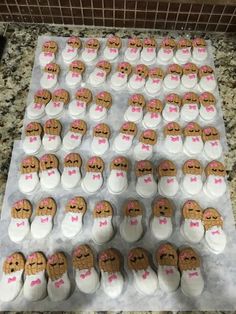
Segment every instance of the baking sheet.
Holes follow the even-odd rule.
[[[94,310],[98,311],[109,310],[174,310],[232,310],[236,308],[236,236],[230,199],[228,191],[220,200],[209,200],[203,192],[196,197],[192,197],[204,208],[211,206],[218,208],[224,217],[224,227],[227,237],[227,246],[223,254],[217,255],[212,254],[206,247],[204,241],[194,246],[200,253],[202,257],[203,271],[205,282],[205,288],[200,298],[189,298],[184,296],[179,288],[175,293],[167,294],[159,289],[153,297],[146,297],[137,293],[133,285],[132,273],[127,268],[126,260],[128,251],[134,246],[142,246],[154,255],[155,251],[161,242],[155,239],[150,230],[149,225],[152,199],[141,199],[135,191],[135,178],[134,171],[129,171],[129,187],[126,192],[119,196],[111,195],[106,189],[106,179],[109,174],[109,163],[117,154],[111,150],[103,158],[105,162],[104,184],[100,192],[93,196],[84,193],[81,187],[68,191],[63,190],[61,185],[49,194],[40,188],[33,194],[26,197],[32,202],[34,209],[37,202],[43,197],[50,196],[54,197],[58,205],[58,209],[54,221],[54,227],[52,232],[45,240],[37,241],[28,236],[23,243],[17,245],[11,242],[7,233],[10,216],[10,209],[13,202],[25,196],[19,192],[16,182],[19,178],[19,162],[25,155],[22,149],[22,141],[17,141],[14,146],[2,212],[2,219],[0,223],[0,231],[2,236],[0,242],[0,250],[1,264],[4,257],[15,251],[22,251],[26,256],[36,250],[42,250],[47,256],[58,250],[65,251],[69,259],[69,273],[72,283],[72,294],[68,300],[61,302],[52,302],[47,298],[41,301],[33,302],[26,301],[21,293],[12,303],[0,303],[0,310],[39,310],[43,311],[54,310]],[[83,242],[87,242],[98,252],[109,247],[119,248],[124,257],[124,265],[123,272],[126,284],[122,294],[117,300],[112,300],[105,295],[101,288],[93,295],[86,295],[77,290],[75,285],[70,256],[73,248]],[[145,229],[144,237],[136,243],[129,245],[120,238],[118,227],[122,219],[122,208],[124,201],[130,198],[138,198],[145,208],[145,215],[143,222]],[[116,233],[114,238],[108,243],[101,246],[97,245],[91,240],[92,212],[95,203],[103,199],[110,201],[114,208],[115,213],[113,221]],[[88,210],[84,218],[83,232],[72,240],[63,238],[60,228],[64,207],[67,200],[76,195],[84,196],[88,204]],[[123,120],[123,114],[127,107],[127,99],[132,93],[127,91],[115,92],[110,88],[109,81],[101,87],[95,89],[86,84],[82,84],[92,89],[94,94],[102,90],[107,90],[111,92],[113,97],[113,105],[105,122],[109,124],[112,130],[111,144]],[[189,157],[183,154],[175,155],[167,154],[163,148],[162,123],[158,129],[158,141],[152,161],[156,167],[163,158],[173,159],[178,169],[178,179],[181,179],[181,166]],[[178,246],[186,244],[179,232],[182,205],[190,197],[181,191],[172,199],[175,205],[174,232],[168,241]],[[54,38],[59,44],[60,52],[67,38],[51,37],[39,37],[29,95],[27,105],[31,102],[34,91],[40,87],[36,84],[41,76],[38,61],[38,55],[43,41]],[[97,123],[89,121],[88,116],[85,117],[90,128],[80,148],[75,151],[80,153],[83,161],[82,172],[83,177],[85,163],[91,155],[90,148],[92,128]],[[218,117],[210,124],[217,127],[221,134],[221,141],[225,151],[227,146],[221,108],[221,100],[217,89],[215,94],[217,100]],[[65,112],[61,120],[63,127],[63,134],[67,131],[69,124],[72,120]],[[61,150],[56,153],[60,161],[60,171],[62,172],[62,162],[66,152]],[[210,56],[206,64],[214,65],[210,42],[208,42]],[[202,155],[198,157],[204,166],[208,163]],[[132,159],[132,150],[126,155],[132,162],[132,170],[134,166]],[[57,62],[61,65],[66,74],[66,67],[59,58]],[[40,157],[45,153],[43,149],[35,156]],[[92,70],[92,66],[89,66],[85,79]],[[69,89],[61,80],[59,86]],[[199,119],[198,122],[203,126],[208,125]],[[138,124],[139,132],[143,130],[142,124]],[[23,124],[29,123],[26,116]],[[163,99],[164,93],[157,97]],[[76,90],[70,90],[72,96]],[[147,100],[152,98],[144,94]],[[158,269],[154,262],[153,269]],[[180,120],[182,126],[187,124]],[[183,89],[178,92],[183,95]],[[137,135],[133,147],[138,139]],[[123,41],[124,47],[127,42]],[[42,122],[47,119],[43,117]],[[118,60],[122,60],[121,56]]]

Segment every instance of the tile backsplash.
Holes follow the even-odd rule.
[[[4,22],[43,23],[65,24],[72,25],[83,25],[113,27],[123,27],[157,29],[180,30],[207,31],[228,32],[236,32],[236,6],[234,0],[212,0],[204,3],[200,0],[161,1],[151,0],[2,0],[0,3],[0,21]]]

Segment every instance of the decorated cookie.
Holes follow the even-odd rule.
[[[134,151],[134,156],[135,160],[142,160],[149,159],[151,158],[153,154],[154,146],[157,142],[157,132],[151,129],[146,129],[148,130],[145,130],[140,134],[139,141],[134,148],[133,153]]]
[[[226,190],[226,184],[225,179],[226,173],[224,165],[221,162],[214,160],[209,163],[205,169],[206,180],[204,184],[203,190],[209,197],[214,199],[217,198],[221,197],[225,194]]]
[[[58,169],[59,169],[59,162],[56,156],[52,154],[44,154],[40,159],[40,182],[42,189],[46,190],[55,188],[59,185],[60,181],[60,173]]]
[[[128,83],[128,87],[129,87],[131,91],[135,91],[142,90],[145,85],[147,77],[148,77],[148,67],[144,64],[139,64],[134,68],[134,72],[133,74],[130,78]]]
[[[128,103],[128,107],[125,112],[124,117],[126,121],[130,121],[133,122],[138,123],[142,120],[143,114],[143,110],[145,106],[145,100],[143,95],[141,94],[133,94],[129,99]]]
[[[89,159],[86,165],[86,173],[81,183],[81,185],[84,191],[88,193],[94,193],[96,192],[102,187],[103,183],[103,176],[104,164],[103,160],[99,157],[94,156]]]
[[[44,67],[43,74],[40,80],[40,84],[42,88],[49,89],[50,89],[56,86],[58,80],[58,76],[60,72],[60,67],[58,64],[54,63],[49,63]]]
[[[149,95],[153,96],[159,93],[161,89],[164,76],[164,73],[162,69],[158,67],[157,67],[149,70],[149,77],[145,85],[145,90]]]
[[[50,102],[51,98],[51,94],[48,90],[44,89],[40,89],[42,90],[37,90],[34,96],[34,99],[26,109],[26,112],[29,119],[39,119],[44,116],[45,112],[45,106]]]
[[[67,151],[71,151],[79,147],[87,130],[87,125],[85,121],[83,120],[74,120],[70,125],[69,131],[66,133],[63,139],[63,148]]]
[[[10,223],[8,229],[8,234],[11,240],[12,241],[16,243],[20,242],[26,237],[29,232],[30,228],[29,219],[31,218],[32,212],[32,206],[29,200],[25,199],[23,199],[14,203],[11,209],[11,218]]]
[[[200,126],[195,122],[190,122],[185,126],[184,131],[185,140],[184,141],[184,151],[188,156],[198,155],[202,152],[203,148],[202,134],[202,130]]]
[[[138,241],[142,236],[143,232],[142,217],[143,219],[143,209],[139,201],[137,200],[130,200],[125,203],[124,208],[124,216],[122,221],[120,224],[120,232],[121,236],[125,241],[130,243]]]
[[[84,49],[82,53],[82,58],[85,63],[89,63],[93,61],[97,58],[98,51],[100,47],[100,44],[98,40],[94,38],[92,38],[87,40],[86,40],[84,45]]]
[[[106,44],[106,46],[103,52],[104,58],[107,60],[112,61],[116,59],[118,57],[120,48],[121,48],[122,44],[121,38],[117,36],[112,35],[108,37]]]
[[[51,40],[43,43],[42,50],[40,54],[39,55],[39,62],[42,67],[46,66],[49,63],[54,62],[56,54],[58,50],[58,46],[56,42]]]
[[[24,258],[22,254],[23,253],[16,252],[7,257],[4,261],[2,271],[2,276],[0,282],[0,291],[1,289],[0,300],[3,302],[9,302],[14,300],[19,294],[22,288],[23,284],[23,275],[25,264]]]
[[[88,81],[92,86],[96,87],[104,83],[107,77],[107,76],[111,71],[111,65],[108,61],[104,60],[100,60],[96,65],[93,72],[89,75]]]
[[[132,145],[133,141],[134,138],[137,133],[137,127],[135,123],[131,122],[125,122],[121,127],[118,134],[115,138],[113,144],[113,149],[118,153],[127,153],[130,149]]]
[[[132,71],[132,69],[131,65],[127,62],[120,62],[117,67],[116,70],[116,71],[111,77],[111,86],[113,89],[118,91],[119,90],[123,89],[127,84],[128,78]]]
[[[203,91],[211,92],[214,91],[217,85],[217,84],[213,69],[209,66],[208,65],[204,65],[199,68],[199,80],[200,78],[199,85]]]
[[[75,97],[75,99],[69,103],[68,107],[68,111],[70,116],[75,119],[77,118],[84,117],[84,114],[85,116],[87,106],[89,105],[92,100],[92,94],[90,90],[86,88],[81,88],[76,92]]]
[[[94,254],[90,246],[86,244],[82,244],[75,248],[73,252],[73,267],[75,271],[75,278],[76,284],[79,290],[84,293],[87,294],[91,294],[93,293],[99,288],[100,284],[99,276],[97,271],[95,267],[95,259]]]
[[[182,101],[180,96],[174,93],[170,93],[172,94],[168,94],[165,99],[165,104],[164,108],[162,112],[163,118],[167,121],[175,121],[178,119],[179,119],[181,104],[182,106]]]
[[[135,171],[137,179],[136,186],[136,191],[141,197],[145,198],[149,198],[153,196],[157,193],[157,184],[154,178],[153,173],[153,166],[151,162],[149,161],[141,160],[136,163],[135,167]]]
[[[112,104],[112,97],[110,93],[106,91],[102,91],[97,94],[95,99],[95,103],[90,106],[89,115],[90,119],[94,121],[100,121],[106,118],[107,116],[108,110],[111,108]]]
[[[53,301],[55,302],[62,301],[68,298],[70,294],[71,286],[70,280],[67,273],[68,269],[68,265],[66,257],[64,253],[62,252],[57,252],[49,257],[47,263],[47,272],[49,277],[48,282],[47,289],[49,298]]]
[[[43,146],[45,150],[45,151],[52,152],[57,151],[59,148],[61,144],[61,133],[62,127],[60,121],[55,119],[50,119],[46,121],[44,125],[44,135],[42,141]]]
[[[184,175],[182,181],[182,187],[185,192],[191,195],[196,195],[200,193],[202,189],[203,185],[202,178],[203,169],[201,164],[198,160],[194,159],[190,159],[185,162],[182,169]]]
[[[208,208],[204,210],[203,215],[203,221],[206,232],[205,233],[205,239],[208,246],[211,251],[217,254],[221,253],[224,251],[226,244],[227,241],[225,233],[223,230],[223,218],[219,212],[214,208]]]
[[[208,56],[207,46],[206,41],[202,38],[195,38],[192,43],[193,43],[193,50],[192,55],[193,59],[197,61],[197,62],[201,62],[206,60]]]
[[[142,123],[145,128],[156,129],[160,123],[162,118],[161,115],[163,108],[163,103],[158,99],[152,99],[146,103],[146,111],[147,111],[143,118]]]
[[[180,38],[177,43],[177,49],[175,55],[176,60],[181,64],[186,64],[184,63],[188,62],[191,57],[191,52],[192,44],[191,40],[190,40],[186,38]]]
[[[93,221],[92,234],[92,238],[95,243],[101,245],[109,241],[110,241],[114,234],[114,231],[112,223],[113,213],[113,209],[111,205],[108,201],[101,201],[97,203],[96,203],[95,207],[93,211],[93,216],[94,220]]]
[[[200,258],[196,251],[193,248],[189,247],[188,248],[184,248],[179,251],[179,256],[178,265],[181,272],[181,280],[180,284],[182,292],[187,296],[190,297],[195,297],[200,296],[204,288],[204,280],[201,271],[201,263]]]
[[[47,295],[47,281],[45,276],[46,268],[46,259],[44,255],[40,252],[35,252],[31,254],[27,257],[27,258],[25,266],[25,279],[23,289],[23,294],[26,299],[30,301],[36,301],[44,299]]]
[[[199,96],[200,106],[200,111],[199,111],[201,118],[208,121],[212,120],[216,117],[217,113],[216,106],[216,100],[213,94],[212,94],[208,92],[204,92]]]
[[[67,238],[73,238],[79,234],[82,230],[83,224],[83,218],[87,210],[87,205],[85,200],[83,197],[75,196],[66,203],[65,211],[65,215],[62,221],[61,226],[62,231],[63,235]]]
[[[195,201],[191,200],[189,200],[184,203],[182,210],[182,212],[183,220],[181,226],[181,232],[185,239],[189,242],[195,243],[199,243],[202,239],[204,236],[204,228],[202,218],[202,209],[199,204]]]
[[[140,247],[136,247],[136,248],[131,249],[128,254],[128,268],[132,271],[134,278],[134,284],[138,292],[139,292],[144,295],[153,295],[156,291],[158,287],[158,281],[157,276],[154,271],[151,267],[148,255],[148,252],[144,249]]]
[[[64,189],[71,189],[76,187],[80,181],[81,177],[81,173],[80,170],[82,162],[80,155],[77,153],[71,153],[67,155],[66,155],[64,159],[64,167],[61,178],[61,182]]]
[[[164,198],[162,198],[154,201],[152,208],[152,213],[153,215],[150,224],[151,230],[156,239],[160,240],[164,240],[169,238],[171,235],[173,231],[173,226],[172,219],[174,215],[173,207],[171,203],[168,199]]]
[[[181,84],[182,84],[184,88],[188,89],[192,89],[193,88],[197,85],[198,81],[198,68],[194,63],[190,63],[190,62],[183,65],[183,74],[181,78]]]
[[[156,253],[156,261],[158,265],[158,270],[157,274],[158,276],[158,280],[161,290],[165,292],[172,292],[177,290],[179,286],[180,280],[180,274],[178,268],[178,257],[177,252],[173,245],[169,243],[163,243],[165,244],[161,244]]]
[[[128,180],[127,176],[128,168],[128,159],[122,156],[120,156],[113,159],[110,165],[110,172],[107,183],[107,187],[110,193],[115,194],[120,194],[124,192],[127,189],[128,185]]]
[[[31,233],[34,239],[42,239],[46,237],[51,231],[53,227],[53,219],[56,213],[57,207],[57,205],[54,199],[50,197],[40,200],[36,208],[35,216],[32,222],[31,227]]]
[[[40,150],[41,144],[41,139],[43,130],[41,124],[37,122],[31,122],[26,126],[25,131],[25,137],[22,144],[23,149],[26,154],[35,154]]]
[[[103,123],[100,123],[95,126],[93,130],[93,137],[91,145],[91,148],[94,154],[98,155],[102,155],[107,152],[107,151],[109,148],[109,143],[110,133],[111,133],[110,128],[107,124]]]
[[[174,55],[174,50],[176,46],[174,39],[170,38],[164,38],[162,42],[161,43],[160,48],[157,55],[157,61],[160,61],[165,64],[171,61]]]
[[[65,63],[67,63],[71,62],[77,58],[78,54],[78,50],[79,50],[81,46],[81,42],[79,38],[80,37],[78,37],[73,36],[69,38],[68,39],[64,48],[62,51],[62,57]]]
[[[101,284],[102,288],[106,295],[113,299],[117,298],[122,293],[124,284],[124,278],[121,272],[121,267],[122,257],[120,253],[117,249],[111,248],[108,249],[103,251],[99,254],[99,268],[101,272]]]
[[[51,118],[56,118],[61,116],[63,112],[65,107],[69,102],[70,97],[68,91],[67,91],[64,89],[58,89],[54,91],[52,95],[52,99],[47,105],[45,109],[46,114]]]
[[[156,53],[157,43],[155,39],[153,38],[145,38],[143,41],[143,48],[141,52],[141,62],[148,65],[153,64],[156,60]]]
[[[173,90],[177,89],[180,85],[181,80],[182,70],[181,66],[177,64],[172,64],[168,66],[167,72],[163,82],[165,87],[169,90]]]
[[[18,183],[20,191],[23,193],[32,193],[36,188],[39,182],[39,178],[38,174],[39,170],[39,161],[36,157],[32,156],[27,156],[21,161],[20,170],[21,175],[20,173],[19,183]]]
[[[82,61],[78,60],[74,60],[69,66],[69,70],[65,78],[65,81],[67,85],[71,88],[73,88],[80,84],[82,80],[82,76],[85,70],[85,65]]]
[[[198,117],[199,111],[198,105],[199,101],[197,94],[196,94],[193,92],[189,92],[185,94],[184,95],[182,99],[183,104],[181,110],[181,119],[188,122],[195,120]]]
[[[176,122],[171,122],[164,126],[164,134],[165,138],[164,141],[164,146],[168,153],[175,154],[181,153],[183,149],[183,144],[181,134],[182,136],[182,131],[180,125]]]
[[[220,135],[218,131],[215,127],[210,126],[203,129],[202,137],[204,142],[204,149],[203,149],[205,154],[208,159],[217,159],[221,157],[222,155],[222,150],[223,152],[222,146],[220,142]]]
[[[158,174],[159,178],[158,185],[158,190],[159,194],[168,197],[172,197],[176,195],[178,191],[179,187],[179,185],[176,177],[177,173],[176,167],[174,163],[172,161],[168,160],[164,160],[159,164],[158,169]]]
[[[142,49],[143,45],[142,40],[136,37],[135,37],[128,39],[128,46],[126,50],[125,49],[125,54],[124,56],[127,61],[133,64],[134,63],[138,61],[140,57],[140,53]]]

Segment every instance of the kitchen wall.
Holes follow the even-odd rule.
[[[5,22],[36,23],[51,23],[58,24],[99,26],[112,27],[123,27],[178,30],[210,31],[225,32],[231,32],[236,31],[236,6],[234,0],[210,0],[206,1],[196,0],[163,1],[147,0],[1,0],[0,5],[0,21]]]

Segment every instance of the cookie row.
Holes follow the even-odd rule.
[[[216,104],[216,100],[213,94],[206,92],[199,95],[193,92],[188,92],[181,96],[174,93],[168,94],[165,98],[164,103],[157,97],[146,102],[143,94],[133,94],[128,100],[128,107],[124,115],[125,119],[137,123],[143,120],[144,127],[153,129],[157,128],[161,121],[162,116],[167,121],[175,121],[180,118],[187,122],[197,119],[199,115],[204,120],[209,121],[214,119],[217,115]],[[75,98],[70,101],[69,93],[64,89],[57,89],[52,94],[47,90],[38,90],[34,96],[34,100],[26,109],[27,115],[29,119],[41,119],[45,114],[51,118],[56,118],[62,115],[68,104],[68,113],[73,119],[84,117],[88,110],[89,118],[94,121],[100,121],[106,118],[108,111],[112,105],[112,97],[110,93],[105,91],[99,92],[93,100],[92,93],[88,88],[80,88],[75,94]],[[146,108],[146,114],[144,111]]]
[[[208,248],[216,254],[220,253],[224,250],[226,243],[226,237],[223,228],[223,219],[220,213],[214,208],[208,208],[203,211],[199,204],[195,201],[189,200],[184,203],[182,210],[182,219],[180,231],[185,240],[192,243],[198,243],[205,237]],[[33,238],[39,240],[47,237],[52,230],[57,209],[57,205],[55,201],[51,196],[40,200],[36,206],[35,215],[30,226],[30,220],[33,212],[32,205],[29,200],[23,199],[16,202],[12,205],[11,212],[11,220],[8,229],[8,233],[11,240],[17,243],[23,241],[30,232]],[[129,243],[133,243],[139,240],[144,236],[143,217],[145,214],[145,209],[141,203],[137,200],[129,200],[124,203],[122,219],[119,224],[120,235],[123,240]],[[115,233],[113,219],[115,215],[113,207],[110,202],[105,200],[95,203],[93,210],[93,225],[91,231],[91,238],[97,244],[101,245],[108,242],[114,237]],[[157,240],[166,240],[171,237],[174,227],[173,219],[175,210],[171,201],[165,197],[154,201],[152,205],[152,214],[150,221],[150,230]],[[80,234],[83,229],[84,216],[87,211],[87,203],[83,197],[79,196],[75,196],[67,201],[63,210],[64,214],[60,224],[60,229],[63,236],[67,238],[71,239]]]
[[[62,182],[63,187],[67,189],[76,188],[80,182],[82,188],[86,193],[91,194],[98,192],[102,187],[104,183],[104,171],[105,165],[103,160],[99,157],[94,156],[88,159],[85,169],[86,171],[84,176],[81,180],[81,156],[77,153],[71,153],[64,158],[64,169],[61,177],[59,170],[59,162],[56,156],[52,154],[46,154],[41,157],[40,161],[34,156],[28,156],[21,161],[19,181],[19,188],[22,193],[31,193],[38,187],[39,181],[43,190],[54,189]],[[180,188],[177,176],[177,169],[174,163],[169,160],[162,160],[157,167],[158,183],[157,185],[154,175],[154,168],[151,161],[143,160],[136,162],[135,166],[136,182],[136,191],[141,197],[146,198],[154,196],[157,192],[161,195],[168,197],[172,197],[176,195]],[[224,165],[218,161],[212,161],[206,166],[205,171],[206,179],[204,185],[202,179],[203,168],[201,164],[198,160],[192,159],[186,161],[183,166],[183,174],[181,186],[188,194],[195,195],[199,194],[203,190],[211,198],[217,198],[223,196],[226,191],[226,187],[225,176],[226,174]],[[128,177],[129,161],[125,156],[114,157],[110,164],[110,171],[106,181],[108,190],[111,194],[121,194],[128,188],[129,182]],[[38,173],[40,170],[40,180]]]
[[[176,41],[172,38],[164,38],[161,43],[157,54],[157,43],[155,38],[148,38],[142,39],[134,37],[128,40],[128,44],[124,54],[125,60],[135,64],[140,58],[140,61],[147,64],[151,64],[156,62],[167,63],[171,61],[175,57],[176,61],[180,63],[185,63],[192,59],[198,62],[202,62],[206,60],[208,56],[208,53],[206,41],[202,38],[189,39],[185,38],[180,38]],[[80,56],[83,61],[87,63],[94,62],[97,58],[101,45],[98,39],[94,38],[87,39],[84,43],[83,51],[81,53],[82,44],[79,38],[74,36],[69,38],[68,39],[65,46],[62,51],[62,58],[65,63],[69,63]],[[120,37],[112,35],[108,37],[102,56],[105,60],[114,61],[121,54],[120,50],[122,46],[122,41]],[[50,40],[43,43],[41,52],[39,55],[39,62],[42,67],[49,63],[55,61],[58,50],[58,46],[56,41]]]
[[[204,281],[201,270],[201,262],[199,254],[192,247],[181,247],[178,251],[174,246],[169,243],[164,243],[157,249],[154,260],[157,265],[157,270],[153,269],[150,254],[147,250],[141,247],[136,247],[130,250],[127,257],[127,265],[130,272],[132,273],[136,290],[143,295],[153,295],[157,292],[159,288],[166,292],[173,292],[180,286],[183,293],[189,297],[195,297],[200,295],[204,288]],[[47,295],[51,301],[56,302],[66,300],[73,293],[72,288],[72,279],[68,274],[68,259],[64,252],[56,252],[47,258],[42,252],[34,252],[27,257],[26,261],[22,253],[16,252],[7,257],[4,261],[3,265],[2,278],[0,282],[1,291],[0,300],[7,302],[13,301],[20,293],[23,289],[23,297],[30,301],[36,301],[44,299]],[[110,248],[98,253],[98,263],[92,248],[87,244],[83,244],[76,247],[72,253],[72,262],[74,271],[73,276],[77,287],[82,293],[89,294],[95,293],[100,286],[105,294],[112,299],[118,298],[124,292],[124,284],[127,279],[124,275],[122,254],[116,248]],[[96,265],[98,264],[99,272]]]

